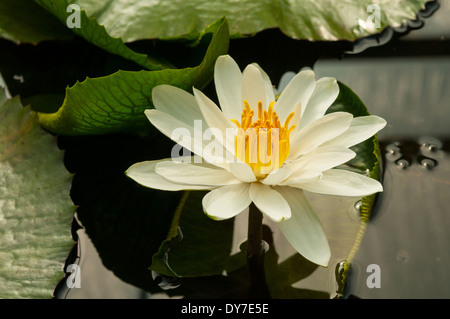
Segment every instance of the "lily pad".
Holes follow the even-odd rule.
[[[153,71],[119,71],[108,76],[96,78],[88,78],[84,81],[66,89],[66,96],[60,109],[55,113],[40,113],[39,117],[41,125],[51,132],[61,135],[92,135],[122,132],[140,133],[149,129],[148,121],[144,113],[145,109],[152,108],[151,92],[154,86],[161,84],[170,84],[190,91],[193,86],[202,89],[210,82],[213,76],[213,68],[217,57],[227,52],[229,43],[228,25],[226,20],[221,19],[205,29],[198,39],[195,48],[204,54],[203,59],[199,65],[182,69],[169,69]]]
[[[18,97],[7,98],[4,90],[0,89],[0,265],[0,298],[52,298],[55,286],[64,276],[63,268],[67,255],[74,243],[71,237],[70,229],[75,208],[69,196],[72,176],[65,168],[63,162],[63,152],[57,148],[55,138],[43,130],[39,125],[36,113],[31,111],[30,107],[22,107]]]
[[[99,23],[105,26],[108,33],[114,37],[121,37],[125,42],[129,42],[145,39],[155,39],[191,37],[201,32],[204,27],[225,16],[230,24],[230,34],[234,37],[241,37],[245,35],[252,35],[265,29],[278,28],[284,33],[292,38],[319,41],[353,40],[370,35],[379,33],[387,27],[398,27],[407,20],[413,20],[428,0],[400,0],[390,1],[358,0],[337,2],[332,0],[317,1],[313,0],[298,1],[294,0],[283,1],[261,0],[257,1],[251,0],[236,1],[232,0],[214,0],[210,1],[196,0],[187,1],[183,0],[164,1],[156,0],[150,3],[145,1],[135,1],[131,4],[126,0],[117,0],[113,2],[105,0],[76,0],[71,2],[78,4],[91,17],[96,17]]]

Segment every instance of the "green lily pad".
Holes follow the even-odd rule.
[[[56,138],[43,131],[39,125],[36,113],[31,111],[30,107],[22,107],[18,97],[8,99],[2,88],[0,94],[0,260],[0,298],[52,298],[55,286],[64,276],[64,263],[68,253],[73,245],[70,230],[75,208],[69,196],[72,176],[65,168],[63,162],[63,152],[56,147]]]
[[[357,0],[341,2],[330,0],[317,1],[313,0],[298,1],[294,0],[283,1],[261,0],[257,1],[251,0],[236,1],[232,0],[214,0],[210,1],[196,0],[187,1],[183,0],[164,1],[160,0],[150,2],[142,1],[135,1],[131,4],[125,0],[117,0],[113,2],[105,0],[76,0],[72,2],[77,4],[92,17],[96,17],[99,23],[104,25],[109,34],[115,37],[120,37],[126,42],[130,42],[143,39],[155,39],[174,38],[195,36],[206,26],[224,15],[230,23],[230,34],[234,37],[242,37],[242,35],[252,35],[263,30],[271,28],[278,28],[291,38],[322,41],[353,40],[380,32],[388,26],[398,27],[407,20],[413,20],[428,0],[403,0],[387,1]],[[377,12],[374,12],[374,5],[378,5]]]
[[[125,132],[140,133],[149,129],[148,121],[145,116],[144,110],[153,107],[151,97],[152,88],[160,84],[170,84],[190,91],[193,86],[202,89],[212,80],[214,65],[217,57],[227,52],[229,41],[227,20],[222,19],[205,29],[198,39],[196,48],[204,52],[204,58],[198,66],[181,69],[169,69],[154,71],[119,71],[108,76],[96,78],[89,78],[82,82],[78,82],[73,86],[66,89],[66,94],[62,107],[55,113],[40,113],[39,116],[41,125],[51,132],[61,135],[93,135],[117,132]],[[208,47],[205,53],[204,46]]]

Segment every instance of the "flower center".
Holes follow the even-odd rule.
[[[289,128],[289,123],[294,116],[294,112],[290,113],[282,127],[277,114],[273,109],[276,102],[272,101],[269,105],[268,110],[263,110],[263,106],[261,101],[258,102],[258,118],[253,122],[254,111],[250,107],[248,102],[244,99],[244,108],[241,115],[241,122],[234,119],[230,119],[238,128],[238,132],[235,139],[235,149],[237,158],[250,166],[258,179],[263,179],[270,173],[280,167],[286,159],[290,151],[290,146],[289,135],[295,127],[295,124]]]

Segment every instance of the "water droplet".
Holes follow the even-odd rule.
[[[354,205],[355,210],[359,212],[359,213],[361,212],[362,204],[362,200],[358,200]]]
[[[394,153],[400,152],[400,148],[395,144],[397,143],[392,143],[394,144],[390,144],[386,147],[386,151],[391,154],[396,154]]]
[[[442,148],[443,144],[441,141],[433,137],[427,136],[419,138],[418,143],[420,144],[422,153],[434,153],[438,151]]]
[[[434,152],[438,150],[439,149],[438,146],[437,146],[433,144],[425,144],[427,145],[423,145],[426,147],[427,151]]]
[[[398,167],[400,167],[402,169],[406,169],[410,164],[408,160],[404,159],[398,159],[396,163]]]
[[[352,221],[359,223],[361,220],[361,214],[362,204],[362,200],[359,200],[353,203],[350,202],[347,211],[349,216]]]
[[[421,167],[426,168],[424,169],[430,170],[436,166],[436,162],[433,160],[429,158],[423,158],[420,163]]]
[[[385,149],[386,153],[386,159],[390,161],[395,161],[399,159],[403,154],[401,153],[400,144],[399,142],[394,142],[394,143],[387,145]]]

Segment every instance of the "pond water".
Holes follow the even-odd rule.
[[[380,115],[387,120],[388,126],[379,134],[381,149],[384,154],[383,194],[367,228],[362,242],[353,262],[347,285],[345,297],[370,298],[450,298],[450,258],[448,246],[450,239],[450,145],[449,141],[450,127],[450,76],[450,59],[446,57],[424,57],[420,58],[397,58],[378,60],[370,59],[338,64],[328,61],[316,64],[320,73],[334,75],[357,92],[372,113]],[[367,281],[372,272],[368,267],[373,264],[379,265],[381,288],[370,288]]]
[[[450,298],[450,208],[450,51],[442,50],[435,53],[431,47],[418,48],[421,54],[412,56],[389,54],[383,57],[367,55],[363,57],[348,55],[343,60],[321,59],[313,66],[317,76],[333,76],[350,87],[363,101],[370,112],[386,119],[389,124],[379,135],[383,164],[383,178],[384,192],[378,199],[376,207],[352,262],[343,297],[348,298]],[[164,293],[153,295],[123,281],[115,276],[112,271],[104,267],[94,247],[83,229],[78,229],[79,243],[77,247],[75,262],[80,265],[83,280],[81,288],[69,289],[63,284],[55,292],[56,298],[168,298]],[[436,29],[424,28],[406,37],[403,43],[417,43],[417,47],[427,45],[426,39],[445,40],[449,33],[450,27],[442,22],[449,10],[445,4],[431,21]],[[379,286],[374,287],[369,283],[374,268],[378,271]],[[325,286],[332,298],[336,283],[332,278]],[[308,287],[307,280],[296,283],[300,287]],[[334,260],[333,266],[340,260]]]
[[[450,157],[448,140],[444,141],[429,137],[422,137],[414,140],[398,140],[383,145],[385,153],[384,190],[377,208],[369,223],[359,250],[354,259],[347,284],[346,297],[371,298],[450,298],[450,256],[448,246],[450,242]],[[380,288],[372,288],[367,283],[368,278],[372,272],[367,269],[370,264],[378,265],[380,270]]]

